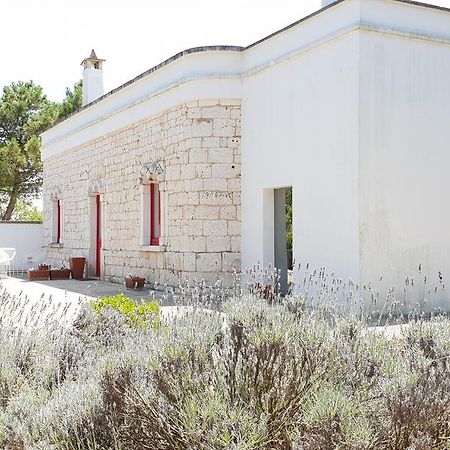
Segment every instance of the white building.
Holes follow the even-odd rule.
[[[330,4],[319,11],[247,47],[208,47],[186,50],[91,103],[82,110],[43,134],[47,256],[56,261],[72,256],[87,255],[92,268],[99,253],[99,273],[106,277],[121,277],[130,272],[142,272],[163,282],[175,274],[194,273],[213,281],[219,272],[229,273],[236,267],[258,263],[284,265],[283,251],[276,252],[277,199],[282,197],[280,188],[292,187],[294,252],[296,261],[305,261],[362,282],[383,278],[386,285],[403,283],[404,276],[421,264],[424,270],[450,274],[450,209],[445,201],[450,185],[450,10],[414,2],[394,0],[343,0]],[[152,246],[148,207],[151,181],[157,181],[161,199],[160,231]],[[97,198],[100,215],[101,250],[96,251],[97,233],[96,224]],[[55,233],[60,199],[61,244]],[[159,169],[149,173],[144,165],[159,162]]]

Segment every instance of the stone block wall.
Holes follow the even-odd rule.
[[[102,209],[104,213],[102,229],[102,279],[120,280],[129,273],[144,276],[153,283],[175,285],[180,277],[194,277],[213,283],[220,277],[231,283],[233,270],[240,270],[240,99],[210,99],[191,102],[177,107],[77,147],[44,161],[44,242],[47,261],[56,267],[73,255],[90,257],[90,228],[89,187],[94,180],[100,180]],[[147,251],[140,244],[141,196],[140,168],[147,162],[161,160],[165,169],[165,185],[167,193],[167,240],[165,248],[160,251]],[[63,228],[61,245],[51,243],[51,195],[58,191],[61,203]]]

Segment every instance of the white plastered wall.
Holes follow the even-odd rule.
[[[426,309],[448,305],[447,296],[438,279],[439,270],[446,278],[450,277],[450,207],[447,201],[447,194],[450,190],[450,43],[426,38],[418,32],[407,38],[389,33],[367,31],[361,32],[360,65],[360,202],[360,266],[362,282],[377,281],[382,292],[395,284],[402,302],[415,303],[424,294],[423,279],[427,277],[426,290],[431,289]],[[411,6],[407,11],[409,23],[421,17],[423,21],[422,27],[430,30],[428,35],[444,30],[442,23],[450,24],[450,14]],[[402,293],[405,277],[415,278],[416,288],[408,297]],[[394,20],[396,13],[399,21],[405,21],[405,11],[396,6],[391,11],[390,20]],[[367,15],[373,11],[373,2],[367,2]],[[435,286],[439,291],[434,294]]]
[[[297,262],[310,262],[312,266],[324,266],[345,276],[359,279],[358,220],[358,144],[357,140],[358,114],[358,32],[351,32],[248,78],[244,82],[242,145],[242,244],[243,267],[250,266],[259,261],[263,266],[273,262],[273,188],[293,186],[293,213],[294,257]]]

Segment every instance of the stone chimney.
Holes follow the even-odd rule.
[[[84,59],[81,64],[83,67],[83,106],[87,105],[102,96],[104,92],[103,87],[103,73],[102,64],[105,60],[97,58],[95,51],[92,49],[90,56]]]

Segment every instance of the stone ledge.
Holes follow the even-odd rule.
[[[166,247],[162,245],[154,246],[156,245],[151,245],[147,246],[145,245],[141,245],[138,249],[142,252],[162,252],[166,250]]]
[[[64,248],[64,244],[62,243],[49,243],[44,247],[53,248]]]

